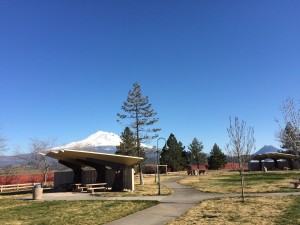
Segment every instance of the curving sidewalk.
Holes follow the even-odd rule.
[[[201,201],[208,199],[223,197],[233,197],[240,196],[240,194],[227,194],[205,193],[199,191],[193,188],[182,185],[177,183],[177,179],[167,181],[163,182],[164,185],[172,189],[173,189],[174,193],[172,195],[163,197],[158,205],[154,206],[114,221],[106,224],[109,225],[125,225],[123,224],[138,225],[142,224],[145,225],[162,225],[173,220],[181,215],[196,205]],[[300,192],[291,193],[271,193],[249,194],[244,195],[246,196],[281,196],[296,195],[300,195]]]
[[[216,197],[212,194],[203,194],[196,190],[192,188],[181,185],[176,182],[176,180],[169,180],[162,183],[166,186],[170,188],[174,191],[172,195],[162,197],[159,204],[157,205],[138,212],[109,223],[106,225],[125,225],[123,224],[138,225],[142,224],[145,225],[157,225],[164,224],[174,219],[182,214],[194,206],[202,200],[211,197]]]
[[[173,189],[173,194],[168,196],[148,196],[126,197],[98,197],[92,196],[87,193],[45,193],[43,196],[43,200],[47,201],[56,200],[66,200],[70,201],[85,200],[155,200],[160,202],[158,205],[151,207],[133,214],[127,216],[117,220],[107,223],[107,225],[125,225],[123,224],[138,225],[142,224],[145,225],[162,225],[173,220],[196,205],[201,201],[208,199],[223,197],[233,197],[240,196],[240,194],[227,194],[205,193],[199,191],[193,188],[182,185],[177,183],[178,179],[173,179],[163,182],[163,185]],[[293,192],[291,193],[261,193],[245,194],[245,196],[277,196],[300,195],[300,192]],[[27,197],[21,199],[33,199],[27,196]]]

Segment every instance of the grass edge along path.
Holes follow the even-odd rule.
[[[300,224],[300,212],[299,208],[300,204],[300,196],[298,196],[294,198],[292,204],[291,203],[287,209],[286,209],[284,214],[283,215],[283,216],[278,219],[276,224]]]
[[[225,225],[242,224],[260,224],[264,225],[287,224],[293,225],[300,224],[299,212],[298,208],[300,201],[300,196],[270,197],[259,197],[246,197],[246,202],[242,203],[240,197],[221,198],[211,199],[202,201],[198,205],[174,220],[167,225],[197,224],[221,224]]]
[[[136,212],[158,204],[158,201],[40,201],[36,202],[36,201],[5,199],[0,199],[0,224],[6,225],[23,224],[65,224],[105,224],[112,221],[126,216]]]
[[[300,189],[295,189],[293,184],[289,183],[300,178],[300,174],[299,171],[271,171],[266,173],[258,172],[245,172],[245,193],[256,193],[295,192],[299,192]],[[237,171],[208,171],[207,175],[197,176],[186,176],[178,182],[181,184],[196,188],[197,189],[202,192],[215,193],[240,193],[240,179]]]

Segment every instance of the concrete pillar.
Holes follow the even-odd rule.
[[[262,171],[262,160],[260,158],[259,163],[259,170]]]
[[[292,159],[287,159],[290,170],[294,170],[294,160]]]
[[[115,175],[114,182],[112,187],[112,191],[123,191],[124,187],[123,173],[123,169],[118,169],[120,170],[115,170]]]
[[[124,189],[125,189],[129,190],[134,191],[134,169],[129,167],[129,168],[124,169],[123,174],[124,172],[123,180],[124,178]]]
[[[74,183],[82,183],[82,177],[83,173],[82,172],[82,168],[80,166],[67,162],[60,160],[59,159],[59,163],[60,163],[72,169],[74,173],[73,182]]]
[[[278,169],[278,163],[277,159],[273,159],[274,161],[274,165],[275,169]]]

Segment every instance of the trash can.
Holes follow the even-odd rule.
[[[36,184],[38,185],[34,185],[33,192],[33,200],[41,200],[42,198],[43,193],[43,189],[40,184]]]

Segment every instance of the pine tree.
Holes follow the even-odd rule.
[[[160,129],[151,127],[159,120],[156,117],[156,112],[152,108],[152,104],[149,103],[148,96],[144,97],[142,95],[140,86],[137,82],[133,84],[133,90],[130,90],[128,94],[127,99],[123,104],[121,108],[125,114],[117,114],[118,118],[129,121],[128,122],[127,126],[133,131],[137,153],[139,157],[144,157],[144,151],[141,146],[141,143],[144,143],[150,140],[158,137],[158,135],[154,133],[161,130]],[[140,184],[143,185],[142,167],[140,162],[138,166],[139,167],[140,179]],[[121,123],[119,119],[117,121]]]
[[[282,130],[279,135],[279,139],[281,142],[282,143],[281,148],[286,149],[287,151],[286,153],[294,154],[296,152],[300,145],[300,137],[297,138],[296,132],[294,130],[291,123],[289,121],[284,129]]]
[[[138,154],[136,148],[135,141],[133,133],[130,129],[129,127],[126,127],[120,137],[121,138],[121,142],[119,146],[116,146],[117,149],[116,154],[132,156],[138,156]]]
[[[203,155],[201,153],[204,146],[203,146],[202,142],[201,142],[196,138],[194,138],[192,142],[188,148],[190,150],[191,154],[191,161],[193,161],[193,158],[197,163],[197,168],[199,171],[199,162],[201,158]]]
[[[227,161],[226,158],[226,156],[221,150],[218,146],[219,145],[215,144],[214,145],[210,153],[210,155],[208,159],[208,164],[210,169],[219,169],[224,167]]]
[[[185,147],[181,144],[183,143],[177,141],[176,137],[172,134],[171,133],[167,141],[167,143],[168,149],[166,150],[165,146],[162,150],[160,163],[163,165],[164,164],[168,165],[169,169],[170,167],[172,171],[177,171],[183,169],[186,165],[187,160],[186,160],[185,156],[187,155],[185,151],[184,152]]]

